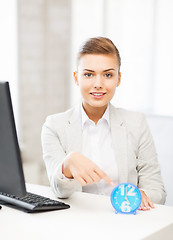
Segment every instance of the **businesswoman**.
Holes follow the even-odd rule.
[[[160,170],[154,145],[146,120],[143,114],[116,108],[110,102],[114,95],[117,87],[121,84],[121,74],[120,70],[121,60],[119,51],[110,39],[101,37],[89,39],[85,42],[78,53],[77,64],[77,68],[74,74],[74,80],[80,89],[82,100],[77,106],[63,113],[48,116],[42,130],[42,138],[43,158],[45,162],[50,184],[56,195],[61,198],[67,198],[75,191],[81,191],[99,194],[110,195],[114,187],[118,184],[124,182],[129,182],[139,187],[142,197],[141,210],[148,210],[154,207],[154,203],[164,204],[166,195],[163,183],[161,177]]]

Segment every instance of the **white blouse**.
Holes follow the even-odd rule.
[[[104,114],[96,125],[92,120],[89,119],[82,106],[81,105],[82,119],[82,154],[91,160],[104,171],[115,184],[116,186],[118,183],[118,170],[116,161],[115,157],[115,153],[113,148],[112,141],[110,126],[109,115],[109,104]],[[83,191],[97,194],[110,195],[113,187],[108,184],[105,180],[101,180],[99,183],[89,184],[83,187]]]

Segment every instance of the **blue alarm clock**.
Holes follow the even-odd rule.
[[[140,190],[134,185],[130,183],[121,183],[114,188],[111,194],[111,201],[112,205],[114,208],[116,213],[132,214],[136,214],[136,210],[140,207],[142,200],[142,196]]]

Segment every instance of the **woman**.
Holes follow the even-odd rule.
[[[139,187],[142,197],[141,210],[148,210],[154,207],[154,203],[164,204],[166,195],[161,177],[159,166],[152,137],[143,114],[116,108],[110,104],[115,92],[121,81],[120,67],[121,63],[119,52],[111,40],[107,38],[99,37],[89,39],[83,45],[78,54],[77,69],[74,73],[74,77],[75,83],[79,86],[82,97],[82,102],[77,106],[63,113],[56,114],[48,117],[42,129],[42,138],[43,156],[51,186],[58,197],[63,198],[67,198],[75,191],[82,191],[100,194],[110,195],[115,185],[124,182],[129,182]]]

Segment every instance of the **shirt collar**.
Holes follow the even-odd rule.
[[[90,120],[86,113],[81,103],[81,108],[82,122],[82,130],[84,126],[84,125],[87,121],[91,123],[91,122],[94,123],[91,119]],[[107,108],[101,119],[100,118],[97,124],[101,121],[103,121],[105,119],[107,122],[109,127],[110,126],[109,111],[109,103],[107,107]]]

